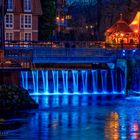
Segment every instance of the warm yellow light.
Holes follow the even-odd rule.
[[[57,21],[60,20],[59,16],[57,16],[56,19]]]
[[[134,21],[130,24],[134,25],[138,24],[138,21]]]
[[[138,33],[138,30],[133,31],[136,33]]]
[[[114,34],[117,36],[118,36],[118,33]]]
[[[64,22],[64,18],[62,18],[61,21]]]
[[[122,38],[124,35],[123,33],[120,34]]]

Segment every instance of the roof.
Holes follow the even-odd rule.
[[[135,32],[139,32],[140,30],[140,11],[138,11],[134,19],[129,26],[130,26],[133,31]]]
[[[111,35],[111,33],[122,32],[126,33],[133,32],[133,31],[126,22],[122,19],[119,20],[112,26],[108,29],[107,29],[106,33],[110,33]]]

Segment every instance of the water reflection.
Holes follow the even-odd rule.
[[[119,140],[120,139],[119,132],[119,116],[117,112],[111,112],[107,118],[105,125],[105,136],[107,140]]]
[[[47,107],[46,103],[50,102],[50,104],[54,102],[59,102],[56,97],[55,101],[49,99],[45,100],[43,96],[37,98],[41,105],[40,109],[34,111],[33,115],[25,115],[21,113],[22,115],[15,116],[14,119],[18,120],[21,125],[15,125],[13,118],[9,119],[13,123],[9,126],[20,126],[18,127],[12,127],[13,129],[8,128],[4,129],[8,131],[8,135],[1,138],[10,140],[14,139],[15,140],[23,139],[27,140],[30,139],[39,140],[37,139],[44,140],[65,140],[63,139],[70,140],[140,140],[140,110],[139,103],[132,103],[131,101],[127,102],[126,100],[118,101],[118,104],[104,105],[97,105],[93,104],[89,106],[89,104],[83,105],[79,105],[78,100],[88,101],[87,98],[80,98],[74,97],[76,98],[70,102],[75,105],[73,106],[67,106],[55,107],[51,106]],[[70,101],[66,99],[67,100],[59,99],[65,103]],[[1,124],[9,121],[1,120]],[[1,129],[2,131],[2,124]]]

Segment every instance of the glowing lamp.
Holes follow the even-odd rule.
[[[56,19],[58,22],[60,20],[59,16],[57,16]]]
[[[62,18],[61,21],[64,22],[64,18]]]
[[[120,34],[122,38],[124,35],[123,33]]]

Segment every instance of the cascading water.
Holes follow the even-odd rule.
[[[107,70],[101,70],[101,75],[102,87],[102,91],[103,93],[107,93]]]
[[[84,70],[81,71],[82,77],[82,81],[83,89],[83,93],[87,93],[88,85],[88,71]]]
[[[78,71],[76,70],[72,70],[73,84],[73,91],[74,93],[78,93]]]
[[[38,71],[36,70],[37,71],[32,71],[33,85],[34,93],[40,93],[38,92],[39,90],[38,85],[39,87],[38,78]]]
[[[92,70],[92,84],[93,88],[92,86],[93,90],[93,93],[97,93],[98,87],[98,71],[96,70]]]
[[[64,70],[62,70],[62,74],[63,82],[63,91],[64,93],[68,93],[68,71]]]
[[[49,80],[48,79],[48,71],[41,71],[42,75],[43,87],[43,92],[45,93],[49,93],[49,89],[48,84]]]
[[[59,86],[58,83],[58,71],[54,70],[52,70],[53,80],[53,88],[54,88],[53,92],[55,93],[59,93],[58,86]]]
[[[54,95],[58,93],[62,93],[64,94],[73,92],[73,94],[79,93],[79,91],[83,93],[101,94],[102,93],[120,93],[120,92],[124,93],[125,89],[125,81],[123,73],[115,70],[70,70],[72,71],[64,70],[59,70],[61,71],[55,70],[49,70],[51,71],[45,70],[34,70],[31,72],[27,72],[25,71],[21,72],[21,83],[22,87],[30,91],[34,94],[37,93],[41,93],[49,95]],[[71,87],[70,92],[69,91],[69,87],[70,89]],[[110,85],[108,84],[111,83]],[[53,93],[55,94],[50,94]]]
[[[22,82],[22,87],[26,89],[27,91],[28,89],[28,72],[24,71],[26,72],[22,71],[24,72],[21,72]]]

